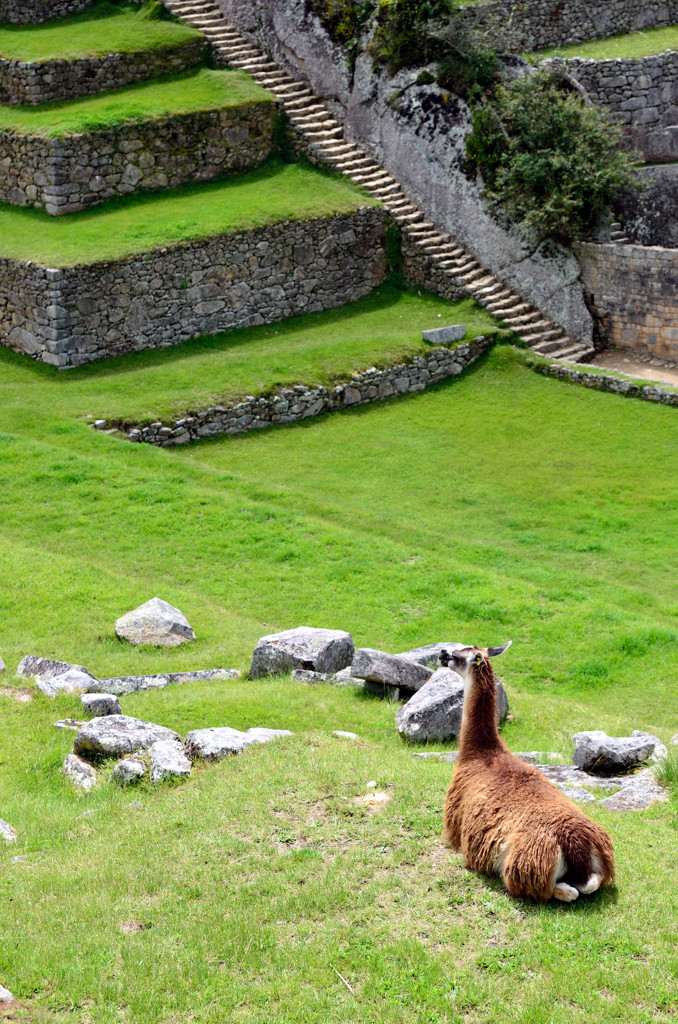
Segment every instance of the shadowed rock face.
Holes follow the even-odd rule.
[[[666,755],[666,748],[657,737],[635,729],[630,737],[611,737],[602,731],[591,731],[574,734],[572,738],[575,745],[573,760],[575,765],[588,773],[601,776],[608,776],[630,771],[645,763],[654,755],[658,757]]]
[[[351,676],[371,682],[386,684],[405,689],[409,691],[415,691],[421,688],[433,674],[432,669],[412,659],[402,656],[392,655],[382,651],[368,648],[360,648],[356,651],[351,668]]]
[[[579,264],[570,252],[549,242],[536,247],[516,230],[507,231],[498,225],[482,193],[482,183],[467,174],[465,167],[465,138],[471,127],[470,112],[465,103],[436,86],[416,84],[421,68],[404,70],[392,77],[382,69],[376,72],[366,48],[371,27],[367,27],[353,70],[345,52],[332,41],[317,18],[308,11],[304,0],[254,0],[246,5],[239,0],[216,0],[222,11],[240,30],[273,54],[274,59],[294,74],[306,76],[315,92],[328,103],[334,114],[345,123],[347,134],[400,181],[408,193],[438,226],[451,232],[482,264],[532,302],[576,340],[591,344],[593,327],[579,281]]]
[[[195,633],[182,612],[160,598],[154,597],[143,605],[116,620],[116,633],[121,639],[125,639],[136,645],[148,644],[153,646],[172,647],[195,640]]]
[[[410,742],[418,743],[435,742],[446,742],[457,738],[461,730],[464,696],[463,681],[457,673],[447,668],[439,668],[407,703],[400,708],[396,714],[396,723],[399,733]],[[503,684],[498,681],[497,688],[497,719],[498,723],[505,719],[509,708],[507,696]]]

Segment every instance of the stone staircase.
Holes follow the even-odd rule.
[[[588,346],[573,340],[558,326],[487,270],[448,233],[440,230],[404,192],[399,182],[359,146],[345,138],[343,127],[305,81],[296,79],[250,42],[231,25],[212,0],[163,0],[170,12],[201,30],[213,47],[220,61],[245,71],[258,83],[275,95],[284,108],[295,130],[301,133],[316,159],[345,174],[384,204],[411,244],[421,249],[435,267],[477,300],[486,309],[503,322],[531,349],[541,354],[576,362],[586,361],[595,351]]]
[[[622,226],[619,222],[613,222],[610,226],[610,239],[612,243],[622,245],[631,244],[631,241],[626,234]]]

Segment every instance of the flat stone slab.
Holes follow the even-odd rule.
[[[357,740],[360,738],[357,734],[349,731],[335,730],[332,735],[336,738],[342,739]]]
[[[449,668],[439,668],[421,688],[396,712],[396,725],[400,734],[409,742],[446,742],[458,738],[461,728],[464,698],[464,689],[463,682],[459,675]],[[500,723],[508,713],[508,699],[502,683],[497,682],[497,719]]]
[[[647,769],[624,780],[622,787],[618,792],[599,801],[600,805],[611,811],[624,812],[634,810],[644,810],[656,802],[668,801],[669,797],[668,793],[657,781],[651,770]]]
[[[168,779],[184,777],[191,774],[191,763],[184,753],[183,745],[179,742],[168,740],[161,740],[151,745],[151,782],[157,784]]]
[[[96,771],[92,766],[75,754],[73,753],[67,756],[63,765],[63,772],[72,783],[76,789],[86,792],[90,791],[96,784],[97,780]]]
[[[436,642],[403,652],[396,656],[404,658],[435,669],[440,667],[439,655],[442,650],[453,651],[464,646],[463,644],[456,642]]]
[[[75,738],[74,745],[74,752],[89,757],[118,757],[144,749],[150,748],[158,740],[172,740],[180,742],[180,736],[172,730],[137,718],[120,714],[94,718],[80,729]]]
[[[301,626],[293,629],[261,637],[254,650],[249,674],[250,678],[258,678],[270,675],[283,674],[297,669],[329,674],[338,672],[351,664],[354,653],[354,645],[351,635],[344,631]]]
[[[22,660],[17,669],[17,674],[24,678],[39,677],[44,680],[48,680],[54,677],[63,675],[72,669],[89,676],[96,683],[96,677],[83,666],[64,662],[38,656],[27,655]]]
[[[595,802],[596,799],[593,794],[580,787],[574,787],[563,785],[558,785],[558,787],[564,795],[574,802],[582,804]]]
[[[430,678],[434,674],[432,669],[408,658],[369,648],[357,648],[351,666],[351,672],[352,676],[371,682],[381,683],[413,691],[420,689]]]
[[[227,727],[214,727],[192,731],[187,734],[185,742],[185,752],[190,759],[219,760],[227,756],[239,754],[248,747],[258,743],[265,743],[278,737],[292,735],[291,731],[266,729],[254,727],[245,732]]]
[[[112,774],[112,780],[121,785],[130,785],[138,782],[146,775],[146,767],[143,762],[134,758],[125,758],[117,763]]]
[[[107,693],[86,693],[81,695],[81,701],[86,712],[90,715],[97,717],[102,717],[117,714],[122,714],[122,710],[117,696]]]
[[[164,647],[174,647],[187,642],[195,641],[195,633],[182,612],[162,599],[155,597],[116,620],[115,628],[117,636],[135,645],[148,645]]]
[[[589,774],[602,775],[610,775],[630,771],[647,762],[653,755],[657,757],[666,756],[666,748],[657,737],[635,729],[630,737],[611,737],[602,731],[596,730],[576,733],[572,737],[575,748],[573,756],[573,763]]]
[[[306,683],[312,685],[326,683],[334,683],[336,678],[336,674],[318,672],[302,669],[294,669],[291,674],[293,681]]]
[[[101,687],[109,693],[119,696],[123,696],[136,692],[154,689],[161,689],[171,685],[181,685],[196,682],[215,680],[230,680],[240,678],[241,673],[235,669],[222,669],[217,669],[167,673],[136,676],[128,676],[110,677],[99,680]]]
[[[9,823],[2,819],[0,819],[0,837],[6,842],[12,842],[17,840],[17,831]]]
[[[466,326],[462,325],[450,325],[422,331],[422,336],[423,340],[431,344],[446,344],[463,340],[466,335]]]
[[[58,728],[66,730],[72,730],[77,732],[80,728],[86,724],[86,721],[72,718],[58,720],[52,724]]]

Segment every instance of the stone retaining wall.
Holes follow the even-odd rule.
[[[169,74],[176,74],[193,66],[201,60],[205,46],[204,39],[198,38],[181,44],[151,52],[129,53],[115,53],[100,57],[34,62],[25,62],[0,58],[0,103],[12,105],[24,104],[35,105],[54,100],[66,100],[116,89],[135,82]]]
[[[115,261],[53,270],[6,259],[0,260],[0,342],[63,369],[127,352],[171,346],[198,335],[277,321],[302,313],[339,307],[370,292],[383,279],[386,268],[385,248],[386,214],[382,208],[362,207],[352,213],[312,220],[292,221],[191,242]]]
[[[504,25],[508,34],[515,39],[517,48],[527,50],[563,45],[569,42],[579,42],[648,28],[665,26],[678,22],[678,0],[603,0],[597,4],[590,0],[498,0],[462,9],[462,17],[473,27],[482,28],[489,25],[495,30],[497,26]]]
[[[401,245],[404,279],[409,284],[439,295],[447,300],[455,302],[467,297],[467,293],[463,285],[441,269],[431,256],[424,251],[405,235],[403,235]]]
[[[272,152],[275,103],[264,100],[246,106],[199,112],[127,125],[102,131],[52,138],[0,132],[0,201],[22,206],[44,207],[52,215],[70,213],[112,197],[149,189],[174,188],[187,182],[206,182],[228,171],[242,171],[256,166]]]
[[[232,407],[214,406],[196,414],[175,420],[170,425],[159,422],[129,430],[130,441],[148,443],[166,447],[221,435],[233,435],[277,425],[284,425],[340,409],[374,402],[406,393],[415,393],[443,380],[459,374],[489,348],[494,339],[481,336],[454,348],[435,348],[428,355],[414,358],[411,363],[405,363],[383,370],[372,368],[360,374],[353,374],[350,380],[331,389],[300,385],[283,389],[278,393],[259,398],[250,397]]]
[[[582,84],[594,104],[606,107],[621,126],[624,134],[623,149],[640,149],[646,161],[659,163],[678,160],[678,51],[669,51],[640,59],[589,60],[574,58],[563,61],[543,61],[542,66],[546,68],[558,63],[566,67],[568,72]]]
[[[650,353],[658,358],[675,360],[678,356],[678,250],[628,245],[581,243],[575,247],[582,269],[582,279],[589,306],[597,322],[598,340],[604,345]]]
[[[37,24],[53,19],[69,17],[84,12],[92,5],[93,0],[0,0],[0,22],[8,22],[14,24]],[[130,3],[139,3],[143,0],[126,0]]]
[[[601,390],[657,403],[678,406],[678,393],[666,389],[656,385],[641,385],[610,375],[599,374],[565,365],[541,363],[531,363],[531,368],[542,374],[597,390]]]

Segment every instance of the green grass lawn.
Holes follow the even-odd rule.
[[[73,266],[122,257],[185,241],[291,220],[319,218],[349,212],[361,206],[378,206],[378,202],[346,178],[299,164],[286,164],[274,157],[253,171],[208,184],[109,201],[95,208],[55,219],[42,211],[0,204],[0,256],[57,267]]]
[[[533,373],[510,348],[498,347],[463,377],[418,395],[273,431],[170,451],[135,445],[87,429],[79,417],[95,394],[96,374],[59,375],[0,351],[0,653],[9,667],[3,686],[18,686],[11,669],[29,652],[76,660],[100,674],[218,666],[246,668],[258,636],[303,623],[350,629],[357,643],[394,651],[440,638],[481,643],[515,642],[500,664],[514,716],[503,732],[511,748],[570,752],[569,735],[580,728],[601,728],[618,735],[645,728],[666,740],[678,731],[678,603],[675,589],[678,423],[675,410],[574,387]],[[677,898],[674,882],[678,800],[635,814],[590,811],[612,834],[618,861],[617,889],[570,905],[537,906],[509,899],[497,883],[469,873],[439,843],[441,809],[451,767],[416,760],[395,736],[393,706],[345,689],[305,686],[284,680],[195,684],[124,698],[123,711],[180,729],[217,725],[290,727],[296,736],[199,771],[183,786],[121,793],[105,781],[87,797],[77,797],[58,772],[73,739],[50,725],[56,718],[79,713],[77,697],[20,704],[1,694],[0,815],[20,830],[19,842],[0,850],[0,980],[22,1000],[10,1019],[51,1024],[178,1024],[182,1022],[444,1024],[674,1024],[678,1007]],[[198,633],[195,645],[166,652],[128,648],[114,638],[115,617],[155,594],[181,607]],[[392,797],[374,816],[352,803],[372,779]],[[119,361],[119,379],[132,395],[147,366]],[[355,730],[362,739],[352,747],[330,738],[332,729]]]
[[[250,394],[258,396],[279,387],[302,383],[330,385],[370,366],[388,366],[431,350],[420,335],[425,328],[448,323],[465,323],[468,339],[497,332],[497,321],[470,299],[452,304],[429,293],[399,290],[388,283],[362,299],[336,310],[293,318],[284,322],[193,339],[171,350],[138,353],[84,366],[64,375],[52,367],[39,366],[40,388],[48,381],[54,382],[54,394],[65,416],[84,417],[91,413],[101,418],[130,422],[166,419],[219,402],[232,402]],[[26,357],[15,356],[18,363]]]
[[[567,58],[574,57],[598,60],[639,58],[657,54],[667,50],[678,50],[678,24],[662,28],[656,28],[594,40],[584,43],[579,43],[537,51],[531,54],[532,59],[541,60],[558,56]]]
[[[97,4],[82,14],[37,25],[20,26],[6,24],[0,25],[0,57],[27,62],[102,56],[111,53],[153,51],[180,45],[201,36],[197,30],[183,23],[149,17],[146,7],[118,6],[106,2]]]
[[[119,90],[63,102],[59,101],[35,106],[0,106],[0,130],[33,135],[56,137],[117,127],[127,123],[216,109],[229,109],[256,103],[273,103],[273,96],[257,85],[245,72],[234,70],[216,70],[200,68],[175,77],[139,83]]]

